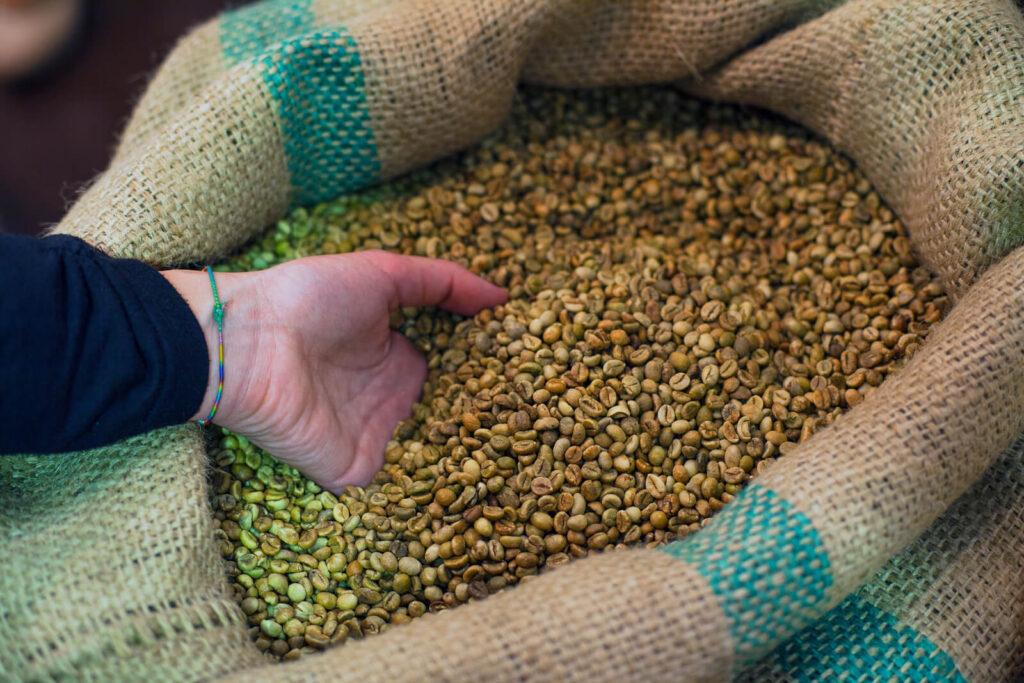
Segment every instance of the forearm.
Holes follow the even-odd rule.
[[[420,393],[427,363],[406,338],[388,328],[389,312],[399,307],[437,305],[465,316],[505,301],[505,292],[453,264],[437,260],[370,252],[301,259],[260,273],[216,274],[217,291],[223,305],[224,382],[221,400],[213,421],[243,435],[336,492],[351,483],[365,484],[380,467],[385,445]],[[162,426],[208,417],[214,404],[219,378],[219,343],[210,278],[205,271],[157,271],[138,261],[110,259],[79,240],[63,237],[30,240],[0,235],[0,453],[45,453],[92,448]]]
[[[158,272],[137,261],[111,259],[73,237],[54,237],[38,240],[0,235],[0,453],[42,453],[84,449],[104,445],[133,434],[184,421],[195,412],[207,385],[208,360],[202,331],[186,305]]]

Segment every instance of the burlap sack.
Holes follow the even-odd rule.
[[[888,563],[869,583],[740,677],[744,681],[829,680],[841,672],[862,672],[867,680],[910,680],[927,681],[958,678],[958,669],[978,680],[1020,680],[1024,599],[1021,581],[1024,552],[1024,441],[1018,439],[967,493],[902,554]]]
[[[6,563],[0,581],[0,679],[235,679],[492,680],[724,680],[751,666],[750,679],[882,678],[1020,680],[1024,675],[1024,445],[1011,445],[1024,426],[1024,289],[1024,175],[1024,18],[1011,0],[802,0],[534,0],[344,2],[337,0],[267,0],[204,25],[184,39],[155,78],[134,115],[110,167],[74,206],[57,230],[81,236],[108,251],[167,266],[212,260],[238,246],[294,203],[314,201],[391,177],[472,142],[502,122],[518,81],[574,87],[664,81],[706,95],[763,105],[809,125],[853,157],[903,219],[922,258],[958,301],[911,362],[856,409],[779,461],[698,534],[662,549],[622,551],[582,560],[492,598],[288,664],[267,664],[248,640],[242,613],[231,600],[213,540],[205,489],[206,462],[198,427],[170,428],[99,450],[56,457],[0,457],[0,530]]]

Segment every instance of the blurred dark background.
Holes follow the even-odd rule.
[[[141,95],[150,76],[177,41],[186,31],[231,5],[245,4],[242,0],[104,0],[89,0],[78,42],[72,44],[66,56],[36,77],[20,84],[0,84],[0,231],[38,235],[45,227],[57,223],[82,186],[105,168],[133,105]]]

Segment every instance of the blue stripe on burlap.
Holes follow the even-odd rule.
[[[235,10],[224,13],[220,20],[220,36],[222,52],[227,63],[233,65],[262,53],[268,47],[283,40],[308,32],[313,25],[314,17],[311,7],[311,0],[264,0]]]
[[[229,66],[250,59],[261,66],[264,80],[275,102],[281,123],[294,203],[303,204],[320,202],[367,186],[379,180],[380,165],[366,101],[362,63],[354,40],[344,28],[313,31],[314,17],[310,0],[265,0],[223,15],[220,26],[220,39],[224,57]]]
[[[286,40],[267,49],[258,59],[262,66],[264,79],[278,108],[295,202],[301,204],[320,202],[370,185],[379,178],[380,164],[367,106],[361,60],[353,39],[344,28],[314,32]]]
[[[743,668],[764,655],[767,649],[805,627],[815,619],[832,583],[829,560],[818,533],[809,519],[770,489],[752,483],[699,532],[683,540],[665,546],[662,551],[692,564],[708,581],[729,621],[735,648],[735,667]]]
[[[771,657],[772,669],[784,672],[793,680],[803,682],[841,679],[853,682],[870,681],[910,681],[923,683],[937,681],[965,681],[950,656],[924,636],[913,629],[900,625],[894,617],[852,594],[817,622],[778,648]]]

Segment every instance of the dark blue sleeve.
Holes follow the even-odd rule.
[[[203,333],[189,306],[160,273],[140,261],[110,258],[74,236],[54,236],[40,239],[0,234],[0,453],[53,453],[97,447],[162,426],[185,422],[197,411],[206,388],[209,359]]]

